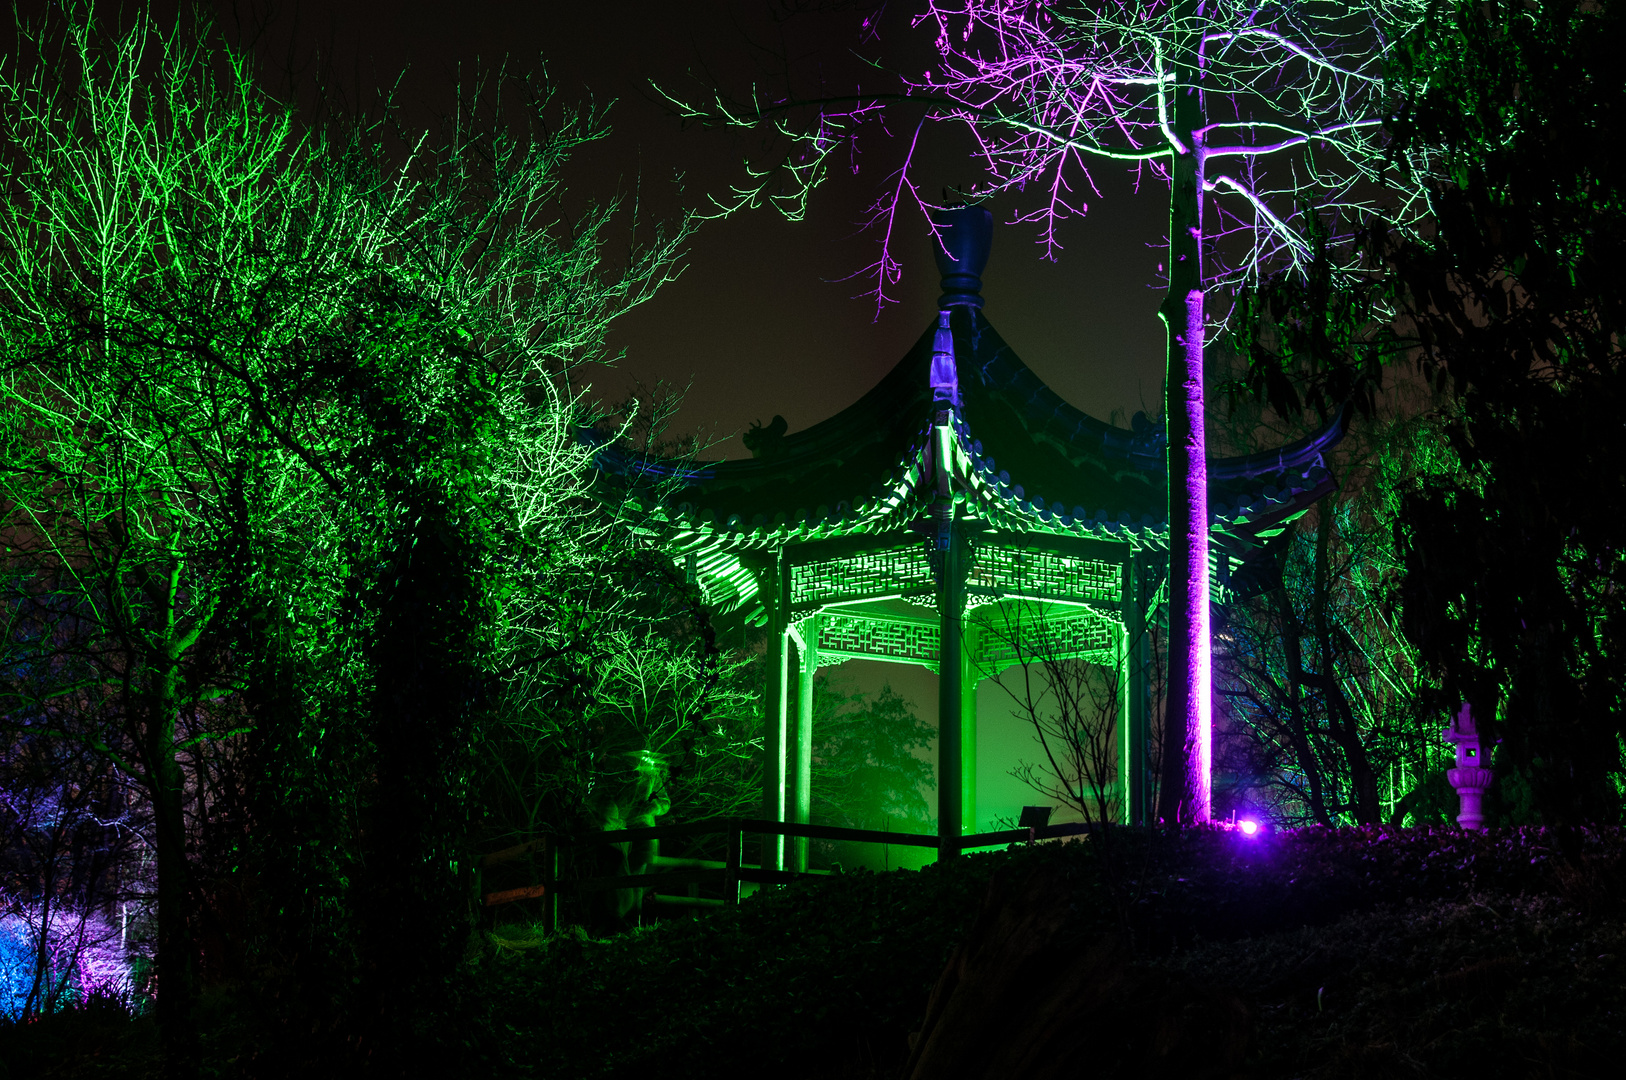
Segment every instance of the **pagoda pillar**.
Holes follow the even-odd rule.
[[[963,824],[965,768],[964,763],[964,668],[963,621],[966,571],[965,542],[955,525],[953,504],[939,504],[937,544],[940,570],[938,586],[939,633],[938,804],[939,860],[959,856]]]
[[[792,822],[809,824],[811,813],[811,783],[813,736],[813,712],[815,677],[819,666],[817,617],[804,622],[804,631],[798,638],[798,688],[794,738],[795,767],[792,788]],[[808,871],[809,839],[805,837],[793,837],[790,844],[791,869],[803,874]]]
[[[787,806],[787,683],[790,636],[788,620],[788,588],[786,567],[781,552],[776,554],[771,575],[772,585],[768,598],[767,672],[764,699],[764,722],[763,818],[772,822],[785,822]],[[784,863],[784,836],[764,835],[759,865],[766,870],[782,870]]]
[[[975,660],[976,642],[979,632],[976,627],[963,627],[961,657],[961,733],[962,777],[962,830],[967,834],[978,832],[977,805],[977,690],[981,680],[980,672]]]

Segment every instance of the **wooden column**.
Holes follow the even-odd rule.
[[[788,654],[790,646],[787,617],[788,603],[785,566],[782,553],[776,553],[767,597],[768,617],[767,667],[764,699],[764,733],[763,816],[767,821],[780,822],[786,821],[787,797],[787,682]],[[763,836],[760,864],[763,869],[783,870],[784,836]]]
[[[961,686],[962,828],[966,834],[978,832],[977,805],[977,689],[981,680],[981,673],[974,662],[975,650],[980,633],[975,627],[963,627],[962,632],[961,669]]]
[[[1121,597],[1122,631],[1120,639],[1121,672],[1119,682],[1123,699],[1119,712],[1120,758],[1120,780],[1123,797],[1122,817],[1126,824],[1143,825],[1149,820],[1149,782],[1148,751],[1150,734],[1147,686],[1146,680],[1150,657],[1150,643],[1145,624],[1144,558],[1132,556],[1122,563]]]
[[[964,765],[963,751],[964,667],[962,635],[965,579],[964,542],[955,526],[951,504],[939,506],[938,553],[941,561],[938,586],[939,638],[938,684],[939,688],[938,804],[939,859],[959,856],[959,841],[962,834]]]
[[[811,784],[813,733],[813,705],[815,678],[818,665],[818,617],[803,621],[798,656],[798,693],[794,741],[795,765],[791,821],[803,824],[809,823],[811,814]],[[796,837],[791,839],[791,869],[804,874],[808,869],[809,838]]]

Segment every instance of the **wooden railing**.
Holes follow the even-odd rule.
[[[743,840],[746,834],[936,848],[942,853],[1078,835],[1088,832],[1088,826],[1077,823],[993,831],[952,838],[918,834],[738,818],[717,818],[697,822],[594,833],[569,839],[545,836],[489,854],[480,859],[481,871],[539,853],[543,880],[530,885],[482,894],[486,909],[520,900],[545,899],[544,922],[549,930],[557,926],[557,899],[563,893],[583,893],[616,889],[715,884],[721,887],[722,899],[656,895],[655,901],[690,906],[734,906],[739,903],[741,883],[780,884],[829,872],[768,869],[741,861]],[[559,879],[559,851],[569,846],[610,844],[720,834],[725,837],[723,861],[655,856],[653,866],[664,868],[652,873],[569,880]]]

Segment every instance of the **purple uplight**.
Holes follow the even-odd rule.
[[[1249,819],[1244,819],[1239,823],[1239,827],[1244,834],[1248,836],[1256,835],[1259,831],[1260,827],[1257,821]]]

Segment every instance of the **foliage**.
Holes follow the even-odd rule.
[[[1603,1076],[1620,1051],[1619,982],[1612,970],[1622,933],[1620,891],[1626,846],[1618,830],[1521,829],[1474,834],[1426,829],[1307,829],[1247,839],[1234,830],[1119,831],[1136,890],[1133,961],[1140,970],[1174,972],[1244,993],[1257,1026],[1248,1068],[1261,1075],[1366,1075],[1409,1056],[1440,1076],[1515,1053]],[[711,1076],[767,1067],[785,1076],[888,1075],[902,1062],[944,961],[969,930],[993,875],[1050,874],[1067,883],[1074,900],[1065,918],[1082,933],[1118,926],[1093,843],[1067,843],[973,855],[919,872],[839,875],[761,894],[738,909],[596,941],[565,933],[522,950],[493,946],[474,978],[450,990],[469,1002],[468,1023],[444,1032],[468,1070],[503,1076]],[[91,1013],[68,1012],[25,1027],[0,1026],[0,1052],[11,1062],[79,1060],[90,1076],[90,1046],[135,1070],[143,1064],[140,1024],[102,1023]],[[241,1075],[269,1064],[267,1036],[224,1011],[210,1011],[207,1042],[223,1075]]]
[[[739,813],[760,799],[758,710],[760,695],[747,660],[718,652],[692,588],[677,581],[661,559],[634,549],[611,554],[576,583],[582,591],[568,598],[584,609],[584,647],[545,670],[515,673],[526,689],[509,697],[515,708],[484,744],[489,760],[486,834],[490,843],[511,842],[552,831],[564,834],[629,826],[634,820],[675,812],[688,820]]]
[[[778,1072],[802,1076],[836,1060],[897,1058],[908,1025],[924,1007],[926,993],[957,937],[967,928],[990,867],[972,858],[957,866],[885,874],[853,873],[759,896],[734,911],[692,921],[663,922],[655,929],[602,942],[553,939],[543,949],[519,956],[496,956],[488,969],[492,1030],[509,1031],[492,1066],[519,1074],[567,1077],[634,1075],[657,1065],[668,1076],[715,1075],[731,1061],[757,1060]],[[606,1038],[605,1020],[611,1016],[618,1029],[641,1032],[637,1040]],[[673,972],[683,972],[681,990],[670,981]]]
[[[1338,291],[1313,272],[1303,282],[1273,281],[1250,307],[1269,314],[1253,324],[1252,388],[1283,408],[1322,407],[1340,385],[1370,403],[1386,362],[1406,351],[1445,399],[1425,424],[1438,432],[1437,465],[1405,476],[1393,493],[1401,627],[1428,681],[1440,687],[1431,703],[1439,712],[1470,699],[1478,722],[1500,745],[1496,760],[1507,811],[1527,800],[1532,821],[1613,820],[1619,812],[1621,664],[1618,627],[1622,540],[1618,517],[1598,494],[1619,471],[1621,260],[1626,204],[1609,162],[1626,104],[1610,66],[1622,24],[1619,6],[1560,3],[1446,4],[1397,47],[1391,73],[1397,97],[1391,121],[1396,172],[1423,182],[1434,217],[1425,234],[1374,226],[1365,241],[1375,273]]]
[[[1621,269],[1626,202],[1611,163],[1626,102],[1612,73],[1623,22],[1619,4],[1559,3],[1438,4],[1432,17],[1398,42],[1391,67],[1394,179],[1423,184],[1433,217],[1423,233],[1374,224],[1365,241],[1374,273],[1339,290],[1319,287],[1316,272],[1300,283],[1272,282],[1258,300],[1252,388],[1284,406],[1324,403],[1339,385],[1370,401],[1385,362],[1407,351],[1446,400],[1432,417],[1445,467],[1408,477],[1395,515],[1402,630],[1438,694],[1431,703],[1441,712],[1466,698],[1494,741],[1503,811],[1545,821],[1615,820],[1621,810],[1621,668],[1619,609],[1622,538],[1618,514],[1599,494],[1619,475]]]
[[[1401,632],[1398,593],[1402,568],[1394,531],[1403,495],[1425,477],[1448,472],[1450,460],[1437,425],[1389,402],[1383,416],[1357,420],[1334,458],[1344,487],[1290,527],[1263,553],[1271,562],[1233,579],[1243,595],[1221,615],[1216,664],[1232,730],[1221,748],[1222,771],[1239,777],[1228,799],[1240,811],[1269,814],[1280,824],[1374,824],[1412,811],[1412,792],[1431,772],[1448,766],[1428,696],[1432,688],[1413,648]]]
[[[746,1061],[792,1076],[888,1074],[907,1054],[907,1038],[924,1013],[926,994],[953,946],[968,930],[994,873],[1060,872],[1073,881],[1077,899],[1069,918],[1089,930],[1119,926],[1112,887],[1135,889],[1132,926],[1138,964],[1197,968],[1222,985],[1241,980],[1218,964],[1198,964],[1204,943],[1230,942],[1230,957],[1320,940],[1354,943],[1349,926],[1381,924],[1386,904],[1455,905],[1466,890],[1499,908],[1502,897],[1537,893],[1569,905],[1605,895],[1621,872],[1622,839],[1617,832],[1506,830],[1480,836],[1445,830],[1371,828],[1288,832],[1251,841],[1233,830],[1118,831],[1116,866],[1130,877],[1109,887],[1095,844],[1071,843],[975,855],[917,872],[842,875],[760,895],[737,910],[598,942],[561,937],[521,954],[497,954],[485,974],[494,1010],[487,1020],[494,1070],[532,1076],[631,1076],[655,1067],[669,1076],[714,1075]],[[1297,953],[1268,968],[1296,988],[1308,976]],[[1410,941],[1422,939],[1441,907],[1418,907]],[[1607,1024],[1607,1002],[1586,1003],[1590,1024]],[[1250,993],[1257,988],[1258,963],[1243,968]],[[1380,962],[1382,937],[1361,955]],[[1306,1018],[1293,1034],[1312,1032],[1319,1018]],[[683,972],[682,991],[674,994],[673,972]],[[1594,922],[1589,934],[1619,934]],[[1555,950],[1551,964],[1571,962]]]
[[[933,818],[926,793],[933,785],[933,763],[917,754],[935,740],[935,728],[917,716],[913,704],[886,685],[872,698],[855,689],[837,673],[821,672],[815,680],[813,727],[812,819],[814,823],[869,829],[902,826],[902,831],[925,830]]]
[[[1431,155],[1436,231],[1426,240],[1394,247],[1391,264],[1407,290],[1424,370],[1450,390],[1457,407],[1444,428],[1461,470],[1427,482],[1404,503],[1405,629],[1453,699],[1474,702],[1476,719],[1499,738],[1498,769],[1522,774],[1543,821],[1615,821],[1621,810],[1621,726],[1626,656],[1620,647],[1626,534],[1607,496],[1621,476],[1622,349],[1626,199],[1610,148],[1626,129],[1626,93],[1615,73],[1615,58],[1626,36],[1626,15],[1619,4],[1558,3],[1464,5],[1447,8],[1407,42],[1401,67],[1410,91],[1394,123],[1403,147]]]
[[[1619,1030],[1612,1018],[1623,1007],[1615,968],[1626,939],[1621,923],[1588,920],[1552,896],[1472,897],[1349,916],[1330,927],[1278,935],[1266,944],[1254,941],[1199,948],[1180,960],[1181,971],[1237,985],[1258,1004],[1257,1074],[1315,1077],[1395,1076],[1422,1071],[1441,1078],[1505,1075],[1510,1061],[1557,1075],[1607,1076],[1607,1060],[1618,1051]]]

